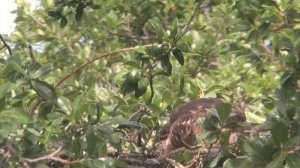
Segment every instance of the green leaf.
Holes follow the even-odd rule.
[[[158,19],[150,19],[149,22],[157,33],[158,38],[158,42],[161,43],[164,36],[164,31],[162,25]]]
[[[50,16],[54,19],[52,20],[57,20],[61,18],[62,16],[63,18],[63,16],[60,11],[49,11],[48,14]]]
[[[0,85],[0,99],[5,98],[3,97],[8,96],[6,95],[12,91],[12,88],[13,90],[15,86],[16,85],[10,82],[6,82],[6,83]]]
[[[97,131],[92,128],[89,128],[87,131],[86,136],[87,152],[87,153],[91,155],[95,152],[96,152],[96,146],[98,142],[99,138],[98,133],[97,135]]]
[[[169,55],[167,54],[166,54],[162,56],[161,61],[161,65],[163,69],[166,74],[166,75],[170,76],[172,73],[172,66],[169,59]]]
[[[184,150],[183,154],[183,158],[185,162],[186,162],[190,161],[193,157],[193,154],[190,150],[186,149],[187,150]]]
[[[90,103],[88,106],[87,113],[88,111],[88,113],[92,118],[93,119],[91,124],[95,124],[100,121],[102,115],[103,107],[102,103],[100,102],[92,102],[94,103]]]
[[[288,128],[286,124],[284,122],[280,121],[278,122],[271,128],[272,138],[276,144],[277,143],[278,145],[282,144],[281,145],[285,143],[288,139],[289,138],[288,135]]]
[[[299,156],[300,158],[299,152],[295,153],[297,152],[292,152],[294,153],[288,153],[286,156],[286,160],[288,167],[289,168],[299,168],[300,162]]]
[[[161,24],[158,20],[154,19],[150,19],[149,22],[157,33],[161,32],[162,31],[163,31],[162,25]]]
[[[121,145],[121,141],[118,135],[113,133],[111,135],[110,133],[109,139],[109,143],[115,148],[119,151],[123,150],[122,149]]]
[[[53,70],[55,69],[50,65],[46,65],[44,66],[43,66],[36,70],[31,76],[33,78],[38,78],[42,77],[46,75]]]
[[[9,61],[7,67],[7,68],[11,70],[11,69],[15,70],[15,71],[20,73],[25,76],[27,75],[25,72],[25,71],[17,62],[13,61]]]
[[[63,28],[67,25],[68,21],[66,16],[62,16],[60,22],[60,27]]]
[[[68,99],[65,97],[62,96],[57,99],[58,105],[62,111],[66,113],[68,115],[70,115],[72,112],[72,107],[70,102],[69,99]]]
[[[222,124],[223,123],[224,123],[225,120],[228,119],[229,115],[230,117],[231,109],[231,104],[227,103],[222,103],[218,105],[217,104],[216,108],[219,118]]]
[[[264,145],[262,144],[258,141],[245,141],[244,145],[243,143],[243,148],[246,153],[248,154],[251,159],[251,162],[258,166],[265,167],[266,165],[266,160],[270,160],[274,152],[274,150],[273,146],[267,146],[265,143]]]
[[[135,97],[138,98],[144,94],[147,90],[147,88],[149,84],[149,82],[147,78],[142,78],[142,79],[138,81],[138,86],[135,91]]]
[[[224,86],[220,85],[214,85],[210,87],[206,90],[206,94],[213,92],[219,91],[220,90],[224,88]]]
[[[281,154],[279,155],[272,161],[268,164],[267,164],[266,168],[282,168],[283,166],[283,162],[285,158],[284,154]]]
[[[134,91],[138,88],[139,75],[137,74],[132,73],[128,73],[123,77],[125,78],[122,84],[121,85],[121,93],[125,95]]]
[[[172,41],[175,41],[177,40],[176,36],[177,38],[178,26],[178,19],[176,18],[173,22],[171,28],[172,26],[172,29],[170,33],[170,37],[174,40]]]
[[[184,52],[188,52],[189,48],[187,44],[185,43],[181,43],[177,45],[176,48],[177,48],[181,51]]]
[[[55,90],[53,86],[44,81],[42,81],[38,79],[31,79],[30,83],[32,88],[34,89],[36,93],[44,99],[47,103],[51,104],[55,104],[57,101],[57,94],[56,96]]]
[[[87,146],[86,150],[88,153],[88,154],[92,155],[96,153],[100,155],[101,156],[106,156],[107,154],[107,145],[105,141],[107,137],[111,136],[111,132],[100,132],[99,129],[92,127],[88,129],[86,135],[86,142]]]
[[[221,152],[219,152],[217,156],[217,157],[214,158],[209,165],[209,167],[217,167],[218,164],[221,160],[223,156],[223,153]]]
[[[40,107],[38,111],[38,117],[46,119],[48,114],[52,112],[53,108],[53,104],[45,103],[43,103]]]
[[[75,138],[73,139],[72,140],[72,153],[76,154],[74,155],[76,156],[80,156],[81,155],[82,147],[81,140],[79,138]]]
[[[84,11],[84,4],[83,3],[79,3],[76,9],[75,14],[75,18],[78,23],[81,19],[83,15]]]
[[[231,133],[231,130],[229,129],[223,129],[219,137],[222,150],[225,151],[227,151],[229,148],[228,149],[229,145],[229,141]]]
[[[238,158],[234,158],[226,160],[223,165],[223,168],[256,168],[255,166],[251,166],[247,157],[240,157]]]
[[[139,80],[138,83],[138,87],[140,88],[144,88],[148,86],[149,84],[149,80],[147,78],[143,78]]]
[[[183,65],[184,65],[184,58],[181,50],[177,48],[174,48],[172,51],[172,53],[180,64]]]
[[[26,128],[27,131],[38,137],[42,136],[41,135],[36,129],[32,128]]]
[[[27,124],[29,120],[29,118],[24,110],[17,108],[14,108],[10,109],[4,110],[0,112],[0,122],[1,122],[13,121],[21,124]]]
[[[84,99],[85,93],[82,93],[82,94],[76,97],[72,103],[72,114],[71,114],[73,118],[71,118],[75,121],[79,121],[78,120],[82,114],[84,109],[83,110],[84,103],[85,105],[84,101],[85,103]]]
[[[92,2],[86,4],[91,7],[93,9],[100,9],[101,7],[101,5],[96,4]]]
[[[283,150],[287,150],[295,145],[300,142],[300,136],[294,136],[290,138],[285,142],[287,143],[284,143],[283,148]]]
[[[145,88],[136,88],[135,91],[135,98],[138,98],[144,94],[147,90],[146,86]]]

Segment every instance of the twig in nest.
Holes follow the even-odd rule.
[[[4,45],[7,49],[10,55],[12,55],[12,52],[10,47],[3,38],[1,34],[0,35],[0,39]],[[2,47],[1,48],[2,50]]]
[[[178,133],[172,133],[175,134],[178,138],[181,143],[182,143],[185,148],[192,150],[198,149],[202,146],[200,145],[192,146],[184,142],[181,137]]]
[[[164,158],[167,162],[175,168],[185,168],[185,166],[184,166],[180,163],[179,163],[176,161],[172,159],[168,158]]]
[[[201,167],[204,167],[205,162],[207,161],[210,154],[214,145],[219,141],[219,137],[221,136],[218,136],[215,141],[211,144],[209,146],[208,151],[206,155],[205,160],[204,159]]]
[[[23,162],[34,163],[46,160],[51,160],[59,162],[65,164],[71,164],[72,162],[68,160],[65,160],[55,156],[56,155],[62,150],[62,147],[59,148],[53,152],[45,156],[40,157],[36,158],[21,158],[21,159]]]

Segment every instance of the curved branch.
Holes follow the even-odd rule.
[[[122,48],[122,49],[107,53],[99,56],[95,56],[94,58],[89,59],[83,63],[78,66],[74,68],[69,72],[67,73],[62,77],[54,84],[54,88],[56,88],[62,84],[65,81],[77,72],[92,63],[103,58],[110,57],[114,56],[119,53],[131,51],[136,49],[136,47],[130,47],[126,48]],[[40,98],[29,108],[28,113],[30,114],[42,103],[42,99]],[[141,46],[147,48],[153,47],[153,44],[150,44],[146,45]]]
[[[12,51],[10,47],[3,38],[1,34],[0,35],[0,39],[5,47],[6,47],[10,55],[12,55]],[[2,47],[1,46],[1,48],[2,48]]]
[[[47,155],[36,158],[22,158],[20,159],[24,162],[30,163],[34,163],[46,160],[51,160],[59,162],[65,164],[71,164],[72,162],[68,160],[65,160],[55,156],[56,155],[62,150],[62,147],[59,148],[53,152]]]
[[[54,86],[56,88],[60,85],[71,76],[75,73],[82,69],[88,65],[92,63],[97,60],[99,60],[106,57],[113,56],[119,53],[124,52],[131,51],[137,48],[135,47],[127,47],[129,48],[125,48],[115,51],[111,52],[98,56],[95,57],[91,59],[89,59],[77,67],[76,67],[68,73],[62,77],[62,78],[58,80]],[[142,47],[148,48],[154,46],[151,44],[147,45],[145,45]]]

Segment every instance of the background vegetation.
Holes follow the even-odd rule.
[[[300,4],[298,0],[226,0],[222,1],[210,0],[174,0],[170,1],[150,0],[41,0],[38,8],[32,8],[23,1],[17,0],[17,10],[16,29],[11,36],[1,36],[0,69],[0,167],[125,167],[131,163],[122,157],[129,153],[140,154],[145,158],[156,158],[161,166],[165,160],[167,165],[187,165],[196,158],[189,149],[170,160],[160,157],[155,146],[158,130],[168,118],[170,110],[188,101],[203,97],[222,96],[233,104],[244,107],[248,124],[258,124],[264,129],[264,133],[250,138],[240,137],[235,147],[238,152],[234,152],[226,145],[229,140],[225,129],[214,136],[204,138],[221,139],[223,147],[217,156],[206,157],[192,166],[203,167],[279,167],[297,168],[300,164],[299,156],[300,94]],[[141,163],[146,166],[146,162]]]

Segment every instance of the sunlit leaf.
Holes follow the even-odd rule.
[[[63,96],[59,97],[57,101],[59,106],[63,112],[64,111],[67,115],[70,115],[72,112],[72,107],[70,101],[65,97],[61,97]]]
[[[54,70],[53,66],[49,65],[44,65],[46,66],[43,66],[38,69],[31,75],[33,79],[34,78],[38,78],[42,77],[46,75],[53,70]]]
[[[222,123],[224,123],[225,120],[228,119],[229,115],[230,117],[231,109],[231,104],[227,103],[222,103],[218,105],[217,104],[216,109],[218,113],[219,118]]]

